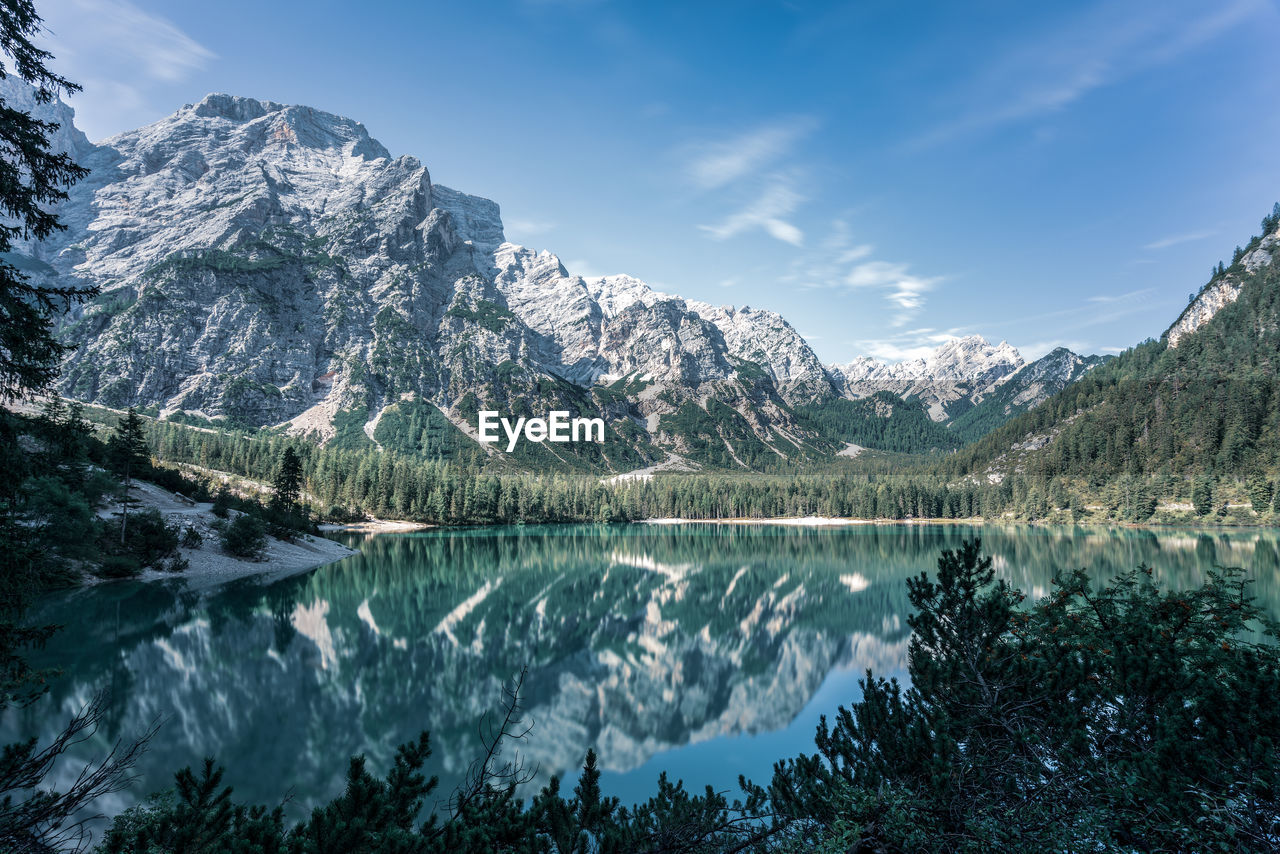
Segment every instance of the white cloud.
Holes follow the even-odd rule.
[[[752,202],[717,225],[698,225],[699,228],[718,240],[724,240],[758,228],[778,240],[798,247],[803,245],[804,237],[803,232],[786,218],[795,211],[802,198],[781,176],[775,176],[775,181]]]
[[[527,237],[533,237],[545,234],[555,229],[555,223],[538,220],[518,218],[506,218],[504,222],[506,229],[515,234]]]
[[[722,240],[759,230],[779,241],[797,247],[804,246],[804,232],[790,217],[805,199],[796,187],[801,170],[787,164],[796,145],[817,127],[817,120],[808,116],[797,116],[761,126],[741,135],[719,142],[705,142],[684,148],[682,155],[685,161],[684,170],[692,185],[700,192],[714,194],[732,211],[719,223],[698,225],[699,229],[714,239]]]
[[[83,97],[70,100],[77,109],[77,123],[92,139],[157,117],[147,111],[147,91],[150,87],[181,81],[213,60],[216,55],[166,19],[144,11],[127,0],[64,0],[41,8],[48,31],[46,42],[56,58],[53,68],[84,87]]]
[[[958,328],[942,331],[931,328],[921,328],[900,332],[887,338],[873,339],[866,339],[854,342],[862,352],[882,361],[891,362],[925,358],[940,346],[961,336],[965,330]]]
[[[698,187],[705,190],[717,189],[744,178],[748,178],[789,154],[796,144],[815,129],[817,123],[810,117],[801,116],[757,128],[732,139],[713,143],[704,143],[694,147],[692,157],[687,166],[688,175]]]
[[[896,327],[906,324],[924,308],[927,295],[944,277],[921,277],[910,272],[908,264],[873,259],[874,246],[855,242],[846,223],[842,219],[832,223],[831,232],[813,252],[793,262],[791,272],[782,278],[784,283],[806,288],[825,288],[874,289],[883,292],[885,300],[896,309],[890,323]]]
[[[1202,231],[1165,237],[1147,244],[1142,247],[1146,250],[1160,250],[1184,243],[1201,240],[1213,235],[1215,231]]]
[[[599,271],[591,262],[581,259],[568,261],[565,266],[570,275],[574,275],[586,278],[595,278],[607,275]]]
[[[893,320],[893,325],[900,326],[913,317],[925,304],[925,295],[942,277],[922,278],[908,273],[908,265],[881,261],[869,261],[855,265],[845,277],[845,283],[852,288],[877,288],[887,291],[886,299],[900,310]]]
[[[872,339],[857,342],[861,350],[873,358],[887,362],[895,362],[925,358],[934,351],[937,345],[925,343],[907,343],[886,339]]]

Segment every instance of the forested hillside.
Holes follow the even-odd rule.
[[[922,403],[905,401],[890,391],[879,391],[868,397],[856,400],[838,398],[797,408],[796,412],[804,424],[824,436],[870,448],[903,453],[921,453],[959,448],[963,444],[960,438],[940,424],[931,420]]]
[[[1270,262],[1278,216],[1274,213],[1263,220],[1264,234],[1236,253],[1231,267],[1220,265],[1200,296],[1219,292],[1226,283],[1235,300],[1212,306],[1214,313],[1194,329],[1175,336],[1144,342],[1096,369],[1040,406],[1013,420],[941,465],[946,476],[996,480],[1014,471],[1044,481],[1059,477],[1082,478],[1099,485],[1122,475],[1143,476],[1162,474],[1211,478],[1275,474],[1280,466],[1280,377],[1280,266]]]

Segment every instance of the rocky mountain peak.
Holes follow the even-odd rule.
[[[210,130],[210,122],[249,129],[239,137],[257,148],[296,146],[307,149],[339,149],[349,156],[356,156],[367,160],[392,159],[387,149],[370,136],[363,124],[347,118],[302,105],[287,105],[276,102],[220,93],[211,93],[196,104],[187,106],[150,127],[165,126],[162,135],[171,136],[184,125],[193,124],[197,130]]]
[[[936,421],[944,421],[960,410],[977,403],[986,395],[1025,364],[1019,352],[1005,341],[993,346],[979,334],[947,340],[925,356],[890,364],[867,357],[860,357],[845,365],[833,365],[829,370],[846,397],[859,398],[886,390],[905,398],[918,398],[927,406],[930,417]]]
[[[210,118],[220,118],[242,123],[260,118],[267,114],[284,109],[284,105],[274,102],[221,93],[210,93],[195,105],[190,105],[184,109],[199,117]]]
[[[992,345],[983,337],[975,334],[947,341],[934,350],[925,360],[929,370],[934,374],[949,373],[961,375],[970,375],[975,371],[989,371],[995,368],[1010,366],[1015,370],[1025,363],[1017,349],[1003,340],[998,345]]]

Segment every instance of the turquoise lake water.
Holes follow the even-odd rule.
[[[442,801],[479,753],[478,723],[500,708],[503,682],[527,667],[522,699],[531,735],[513,748],[539,774],[533,786],[555,773],[572,781],[589,747],[599,754],[605,790],[629,802],[648,797],[661,770],[697,789],[707,784],[735,792],[739,773],[765,782],[776,759],[811,749],[818,718],[857,698],[864,671],[903,678],[908,640],[906,578],[934,569],[939,551],[979,534],[1000,575],[1035,598],[1048,590],[1054,569],[1086,567],[1100,580],[1145,563],[1170,586],[1198,585],[1214,564],[1249,567],[1256,575],[1255,593],[1273,614],[1280,613],[1280,533],[1273,531],[1156,531],[1131,529],[882,525],[816,529],[773,526],[503,526],[344,538],[362,553],[308,573],[266,585],[247,579],[198,595],[184,592],[182,582],[110,584],[49,596],[34,618],[66,625],[36,661],[62,670],[47,697],[3,720],[5,739],[50,734],[97,691],[110,690],[108,720],[93,738],[76,746],[62,776],[158,718],[164,723],[141,763],[136,785],[99,805],[109,815],[170,784],[173,771],[211,755],[224,765],[238,798],[273,805],[289,792],[294,815],[340,793],[348,757],[362,752],[381,773],[399,744],[429,729]]]

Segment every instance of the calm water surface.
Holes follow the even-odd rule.
[[[158,717],[165,723],[144,759],[137,784],[102,807],[110,814],[170,784],[174,770],[211,755],[223,763],[239,798],[273,805],[289,790],[294,814],[339,794],[348,756],[362,752],[381,774],[399,745],[426,728],[432,735],[431,768],[447,794],[478,753],[477,722],[500,701],[503,681],[528,666],[523,700],[534,731],[519,751],[544,779],[554,773],[573,779],[588,747],[599,753],[606,790],[628,802],[647,798],[661,769],[691,785],[734,790],[740,773],[764,782],[777,758],[810,750],[817,718],[855,699],[865,670],[903,677],[909,630],[905,579],[934,568],[939,551],[980,534],[999,574],[1034,597],[1046,593],[1054,570],[1086,566],[1101,580],[1145,562],[1171,586],[1198,585],[1213,564],[1245,566],[1256,572],[1255,593],[1273,614],[1280,613],[1280,536],[1274,531],[1145,531],[1128,529],[929,526],[867,526],[833,529],[799,529],[770,526],[508,526],[347,539],[363,553],[311,573],[266,585],[245,580],[196,596],[175,583],[103,585],[44,600],[36,619],[66,624],[37,662],[63,669],[49,696],[3,720],[4,740],[52,733],[97,690],[111,690],[110,718],[95,738],[75,748],[75,758],[90,759]]]

